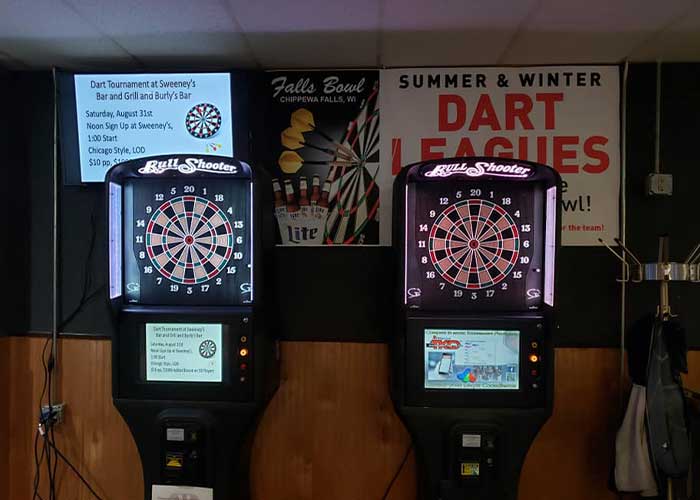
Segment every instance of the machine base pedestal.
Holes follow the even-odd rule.
[[[115,400],[115,405],[128,425],[138,448],[143,468],[144,500],[152,500],[152,485],[194,486],[214,489],[214,500],[246,500],[250,497],[249,486],[249,444],[246,439],[255,423],[258,412],[256,405],[198,402],[190,404],[170,401]]]
[[[468,409],[426,408],[402,406],[398,410],[415,443],[419,478],[419,500],[516,500],[520,471],[529,447],[549,415],[545,410]]]

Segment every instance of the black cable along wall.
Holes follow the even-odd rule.
[[[694,188],[700,184],[700,164],[696,164],[694,147],[700,134],[700,64],[664,64],[663,133],[662,159],[665,171],[674,173],[674,196],[667,199],[651,199],[643,196],[644,176],[654,168],[655,64],[631,65],[629,76],[627,219],[627,240],[643,259],[655,260],[658,233],[670,232],[672,257],[680,260],[700,236]],[[392,277],[390,272],[393,256],[389,248],[366,247],[362,248],[277,248],[275,253],[276,293],[280,303],[283,338],[370,341],[385,341],[391,330]],[[9,91],[2,93],[12,103],[21,103],[23,113],[4,113],[0,119],[0,132],[7,129],[10,118],[21,117],[21,125],[8,149],[22,152],[21,167],[11,173],[10,199],[13,219],[10,224],[17,246],[12,245],[15,260],[6,267],[18,288],[10,332],[49,331],[51,319],[51,249],[52,81],[50,73],[25,73],[12,75]],[[560,314],[556,345],[592,347],[619,346],[620,287],[615,281],[621,266],[605,249],[600,247],[564,247],[561,251],[558,297]],[[64,187],[62,195],[61,261],[62,307],[65,319],[80,301],[86,272],[92,272],[91,292],[106,284],[106,271],[104,194],[102,186],[92,185],[85,187]],[[700,284],[671,286],[671,303],[689,330],[690,345],[700,349],[700,307]],[[65,327],[65,331],[89,335],[111,335],[104,289]],[[654,311],[658,293],[652,284],[630,286],[628,310],[629,320]],[[86,264],[91,236],[91,216],[94,212],[96,234],[94,254],[90,264]],[[29,305],[23,314],[19,298]]]

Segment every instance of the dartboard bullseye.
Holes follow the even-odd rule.
[[[232,254],[234,241],[232,228],[227,216],[218,206],[205,198],[197,196],[179,196],[164,202],[153,213],[146,230],[146,248],[148,256],[156,270],[164,277],[173,282],[186,285],[203,283],[216,277],[226,266]]]
[[[517,262],[520,248],[520,239],[517,226],[509,214],[500,206],[487,200],[479,199],[470,199],[450,205],[437,217],[431,228],[429,242],[429,253],[430,259],[436,270],[444,280],[458,287],[473,290],[488,288],[504,280],[509,274]]]
[[[220,112],[214,105],[207,103],[200,103],[191,108],[186,117],[185,124],[188,131],[192,136],[201,139],[209,138],[215,135],[220,129],[222,122],[222,116]]]

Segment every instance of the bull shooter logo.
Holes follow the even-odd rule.
[[[458,350],[461,346],[461,342],[457,340],[453,339],[441,339],[434,336],[429,343],[426,344],[426,347],[433,349],[440,350]]]
[[[430,169],[423,172],[424,177],[440,177],[442,178],[457,174],[466,175],[470,177],[480,177],[484,175],[513,178],[525,178],[531,175],[533,170],[531,167],[517,164],[500,164],[493,162],[476,162],[472,164],[465,162],[460,163],[442,164],[433,165]]]
[[[175,157],[164,160],[150,160],[146,162],[144,166],[138,169],[138,172],[142,174],[161,174],[166,171],[171,170],[176,170],[184,174],[191,174],[197,172],[203,172],[221,174],[234,174],[238,173],[238,166],[221,161],[217,162],[206,161],[204,158],[186,158],[182,164],[179,157]]]

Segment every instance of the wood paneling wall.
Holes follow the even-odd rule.
[[[282,385],[263,416],[254,440],[251,479],[254,500],[335,500],[380,499],[410,446],[410,438],[394,412],[388,391],[388,348],[381,344],[283,343]],[[558,349],[556,365],[557,377],[555,411],[529,452],[520,483],[520,500],[580,500],[617,498],[607,488],[620,410],[618,380],[620,352],[614,349]],[[61,362],[56,395],[68,404],[65,422],[56,433],[59,446],[107,500],[132,500],[141,498],[142,478],[137,451],[127,428],[111,403],[110,341],[69,339],[60,341]],[[10,338],[0,352],[8,354],[11,382],[9,386],[10,430],[7,499],[31,500],[33,473],[33,443],[38,400],[44,378],[40,359],[44,338]],[[412,452],[388,495],[389,500],[414,500],[416,467]],[[59,499],[90,500],[89,493],[63,465],[59,469]],[[700,374],[695,371],[686,383],[700,390]],[[691,369],[700,370],[700,353],[691,353]]]

